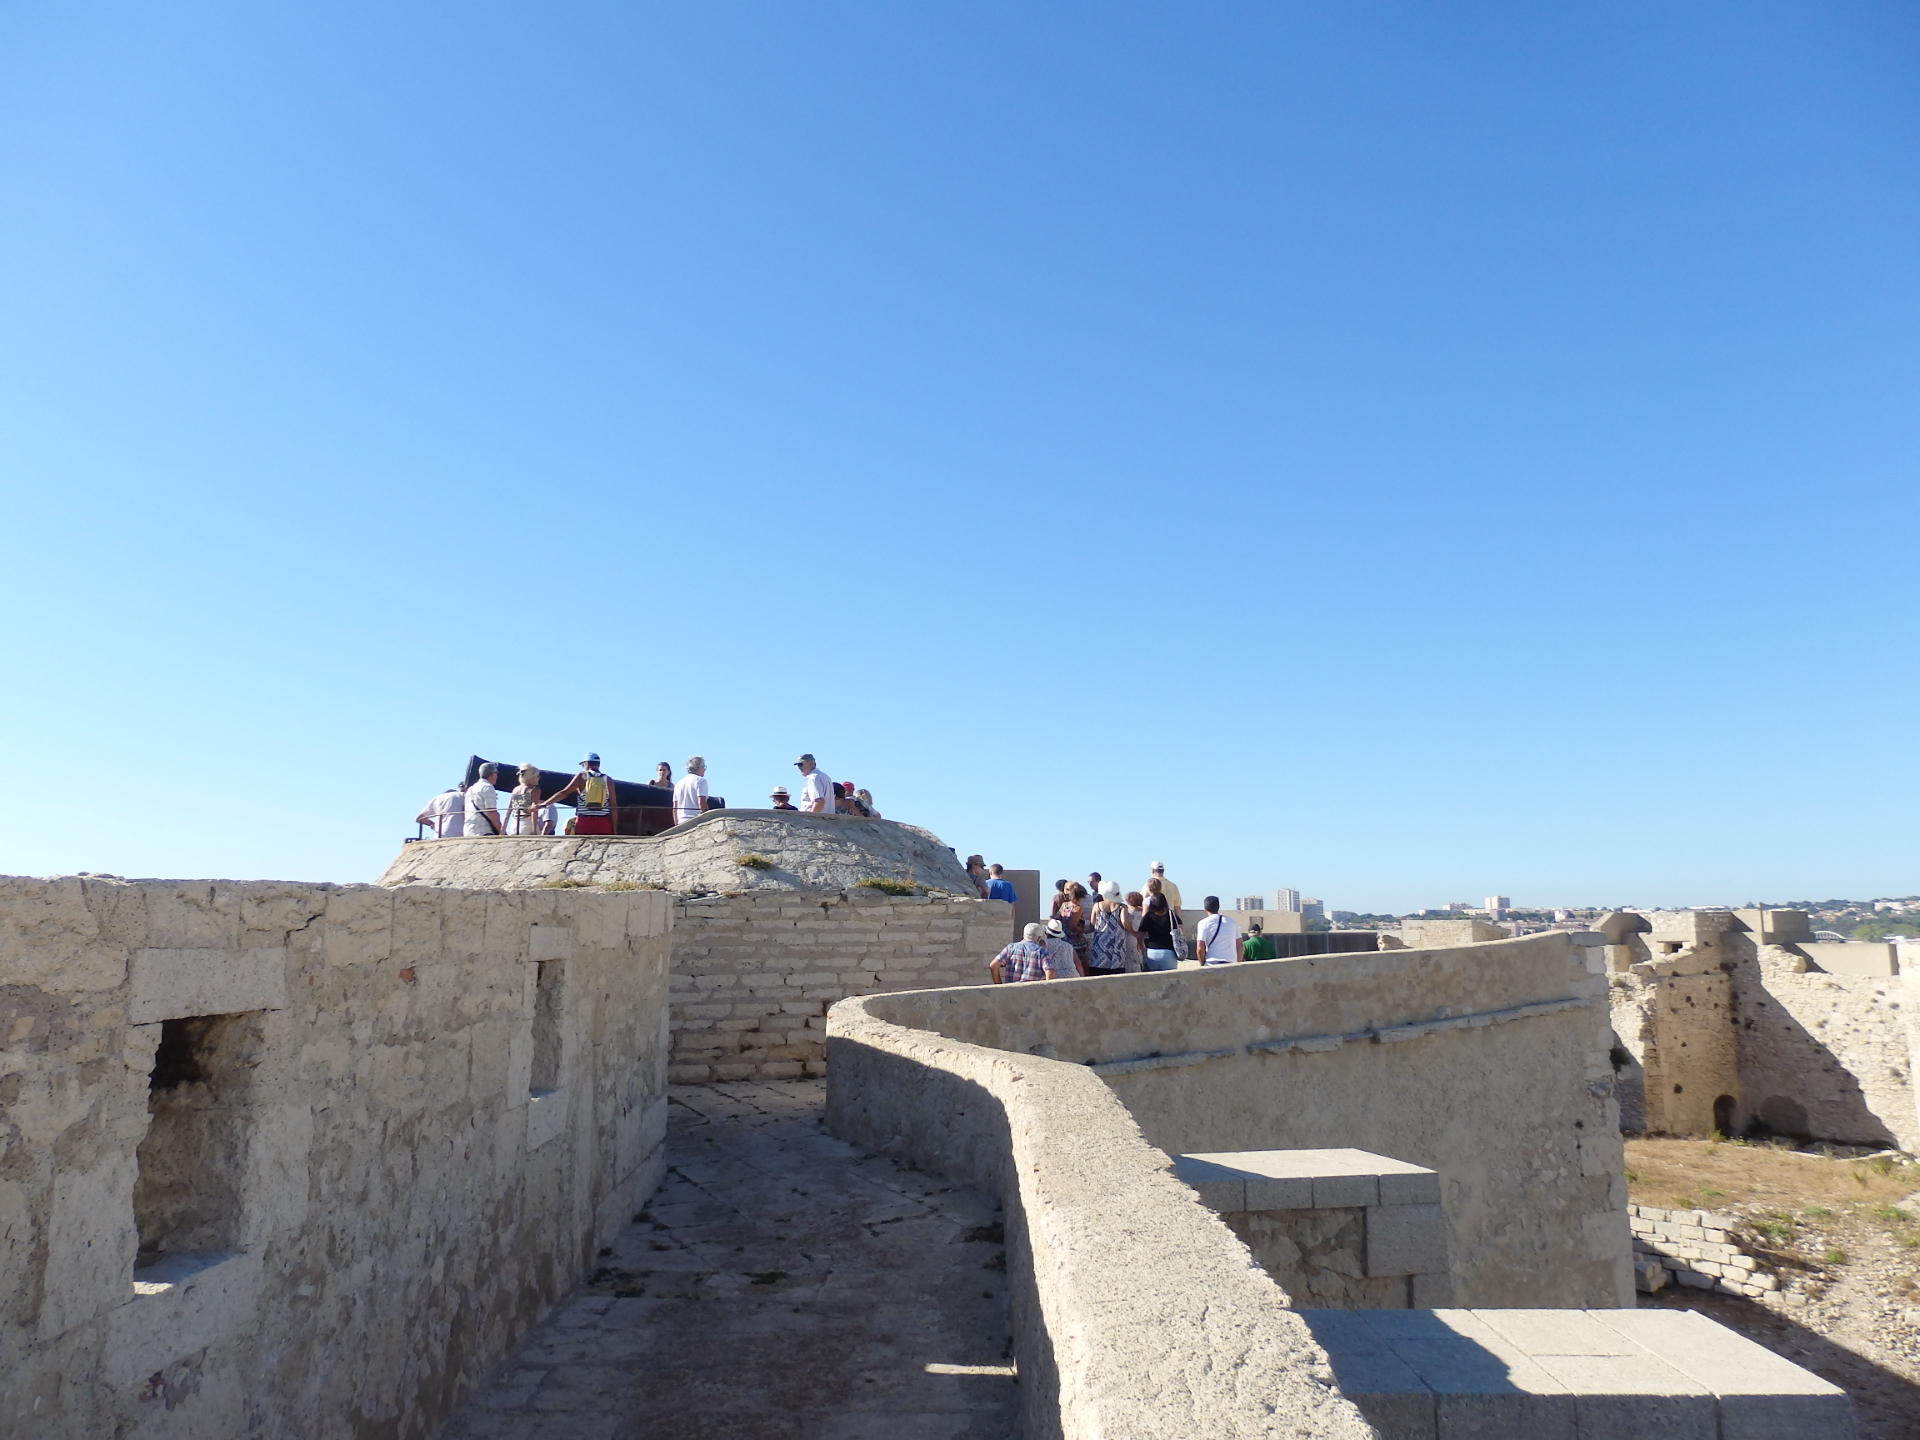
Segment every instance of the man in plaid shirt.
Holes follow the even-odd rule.
[[[1024,930],[1024,939],[1009,944],[990,963],[990,970],[995,984],[1055,979],[1054,963],[1043,939],[1043,927],[1037,923],[1029,923]]]

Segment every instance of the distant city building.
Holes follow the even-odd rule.
[[[1572,918],[1569,911],[1563,908],[1558,908],[1553,911],[1553,919],[1555,923],[1560,923],[1568,921]]]
[[[1466,902],[1460,901],[1458,902],[1448,902],[1445,908],[1450,912],[1465,912],[1473,908]]]
[[[1358,919],[1358,912],[1343,910],[1328,911],[1328,917],[1332,922],[1340,923],[1352,921]]]
[[[1321,901],[1313,897],[1302,897],[1299,908],[1309,921],[1325,919],[1325,907]]]
[[[1299,913],[1301,909],[1301,893],[1292,889],[1279,889],[1274,892],[1272,908],[1280,912]]]
[[[1484,903],[1484,908],[1491,912],[1503,912],[1511,908],[1511,897],[1495,895],[1486,897]]]
[[[1243,911],[1262,911],[1266,908],[1263,897],[1254,896],[1250,897],[1240,897],[1235,900],[1233,909]]]

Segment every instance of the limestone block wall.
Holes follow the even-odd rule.
[[[893,896],[856,886],[845,893],[769,891],[679,899],[675,904],[672,970],[672,1078],[675,1082],[788,1078],[825,1073],[826,1010],[841,998],[911,989],[990,984],[987,963],[1011,938],[1012,907],[1005,902],[926,896]]]
[[[1547,934],[1450,949],[1370,952],[1166,973],[891,995],[860,1002],[867,1016],[967,1043],[1088,1068],[1113,1088],[1150,1142],[1171,1154],[1354,1147],[1440,1172],[1456,1305],[1621,1306],[1633,1303],[1626,1191],[1605,998],[1604,946]]]
[[[656,1182],[662,1169],[670,903],[663,893],[518,892],[68,878],[0,880],[0,1437],[222,1440],[228,1436],[429,1438],[489,1366],[568,1288]]]
[[[1684,1286],[1758,1299],[1779,1287],[1778,1277],[1760,1270],[1758,1261],[1736,1245],[1739,1222],[1732,1217],[1702,1210],[1678,1210],[1638,1205],[1629,1207],[1637,1272],[1643,1279],[1639,1289],[1650,1292],[1662,1287],[1669,1279]]]
[[[1908,1151],[1920,1150],[1920,1124],[1912,1078],[1914,1007],[1919,1002],[1903,976],[1832,974],[1800,969],[1791,953],[1772,946],[1738,963],[1732,977],[1737,1006],[1739,1053],[1738,1129],[1756,1117],[1779,1133],[1862,1144],[1895,1144]]]
[[[1757,1123],[1783,1135],[1832,1141],[1920,1148],[1920,1111],[1912,1078],[1917,1002],[1887,945],[1812,945],[1804,913],[1757,910],[1684,912],[1646,916],[1647,932],[1629,937],[1644,946],[1645,956],[1610,977],[1623,1125],[1633,1130],[1675,1134],[1740,1133]],[[1847,966],[1850,973],[1827,973],[1821,962]]]
[[[1614,1035],[1635,1060],[1631,1100],[1635,1129],[1666,1134],[1707,1134],[1718,1128],[1732,1133],[1727,1115],[1737,1112],[1740,1060],[1731,975],[1719,965],[1717,956],[1687,952],[1635,966],[1631,971],[1610,977]],[[1734,1097],[1735,1112],[1726,1111],[1722,1097]]]

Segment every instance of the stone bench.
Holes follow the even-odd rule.
[[[1189,1154],[1175,1158],[1175,1174],[1244,1241],[1256,1259],[1300,1306],[1403,1309],[1447,1304],[1453,1299],[1438,1173],[1432,1170],[1353,1148]]]
[[[1328,1353],[1338,1386],[1387,1440],[1636,1440],[1655,1435],[1673,1440],[1852,1440],[1856,1433],[1846,1392],[1701,1315],[1678,1310],[1316,1310],[1302,1312],[1315,1337]]]

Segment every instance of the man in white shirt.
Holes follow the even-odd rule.
[[[480,767],[478,779],[465,792],[465,835],[469,837],[478,836],[500,836],[503,832],[499,811],[498,792],[493,782],[497,774],[497,766],[487,762]]]
[[[804,783],[797,806],[801,812],[831,814],[837,812],[834,787],[829,777],[817,767],[814,756],[810,753],[804,753],[794,762],[804,778]]]
[[[1179,887],[1165,876],[1165,867],[1163,862],[1154,862],[1151,868],[1150,879],[1159,879],[1162,883],[1162,891],[1172,908],[1176,911],[1182,908],[1181,894]]]
[[[431,826],[436,838],[457,838],[464,834],[464,793],[457,785],[436,796],[416,818],[416,824]]]
[[[707,766],[704,758],[696,755],[687,760],[686,773],[673,788],[673,819],[676,826],[696,818],[709,808],[709,793],[705,774]]]
[[[1195,928],[1194,937],[1203,965],[1208,966],[1237,963],[1240,959],[1238,923],[1230,917],[1219,914],[1220,902],[1217,896],[1206,896],[1204,902],[1205,916]]]

